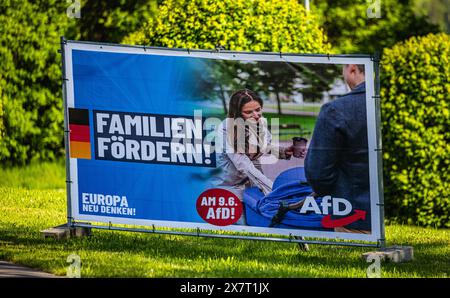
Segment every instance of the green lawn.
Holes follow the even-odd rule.
[[[286,124],[295,124],[300,125],[301,129],[304,133],[299,134],[297,129],[292,129],[282,130],[282,134],[280,134],[279,140],[282,141],[290,140],[296,136],[302,136],[310,139],[312,135],[317,118],[318,117],[313,116],[309,116],[291,115],[286,114],[280,115],[276,113],[263,113],[264,117],[266,117],[268,121],[269,127],[272,123],[272,119],[277,118],[279,125]],[[222,110],[215,109],[213,111],[214,113],[206,115],[208,117],[216,117],[220,119],[224,119],[224,115]]]
[[[320,104],[312,105],[307,105],[292,103],[282,103],[281,107],[282,111],[293,111],[310,112],[319,113],[321,106]],[[278,110],[278,107],[276,103],[265,103],[264,105],[264,109]]]
[[[300,135],[296,132],[295,128],[293,131],[292,129],[282,130],[279,138],[281,141],[286,140],[290,140],[296,136],[301,136],[305,137],[309,139],[312,135],[316,121],[316,117],[307,116],[289,115],[280,115],[273,113],[264,113],[264,115],[268,120],[269,125],[274,117],[278,119],[280,125],[285,124],[295,124],[299,125],[304,132]]]
[[[62,163],[35,165],[24,169],[0,170],[0,259],[30,266],[59,275],[65,275],[68,266],[67,257],[73,253],[80,256],[82,264],[81,277],[365,277],[367,268],[369,264],[362,260],[361,254],[372,249],[311,245],[310,252],[300,252],[295,244],[257,241],[149,234],[99,230],[93,230],[93,236],[59,241],[42,238],[39,231],[66,222],[66,196],[64,187],[65,173]],[[382,263],[382,277],[450,277],[450,230],[396,225],[388,225],[386,229],[388,244],[410,245],[414,247],[415,261],[407,263]]]

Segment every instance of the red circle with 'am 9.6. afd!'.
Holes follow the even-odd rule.
[[[196,204],[197,212],[202,218],[202,219],[211,224],[218,226],[225,226],[233,224],[238,221],[242,214],[243,210],[242,204],[237,196],[232,192],[224,189],[216,188],[205,190],[198,198]]]

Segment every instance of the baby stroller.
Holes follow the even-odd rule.
[[[313,213],[302,214],[298,211],[302,206],[307,196],[312,196],[312,190],[306,179],[303,167],[295,167],[287,170],[283,172],[275,179],[272,192],[266,196],[256,187],[247,188],[244,192],[243,201],[245,205],[246,219],[248,226],[254,226],[293,229],[330,230],[322,227],[321,221],[324,216]],[[315,198],[317,204],[321,204],[321,198]],[[307,244],[303,247],[299,244],[301,249],[307,250]]]

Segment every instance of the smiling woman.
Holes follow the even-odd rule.
[[[242,202],[243,196],[243,192],[247,187],[256,186],[265,194],[269,194],[272,190],[273,182],[264,175],[261,165],[260,157],[265,154],[272,154],[279,158],[286,159],[290,159],[293,153],[293,148],[289,147],[285,148],[276,146],[272,146],[272,136],[268,129],[267,120],[262,116],[263,102],[260,96],[256,93],[248,89],[245,89],[234,92],[230,99],[228,113],[228,117],[221,124],[218,129],[217,133],[219,137],[224,143],[222,149],[217,151],[216,164],[222,170],[221,173],[211,179],[212,186],[226,189],[233,192]],[[244,215],[237,224],[245,224],[245,220]]]

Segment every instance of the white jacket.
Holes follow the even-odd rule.
[[[259,188],[265,195],[272,191],[273,182],[264,175],[261,167],[260,158],[263,154],[271,154],[276,156],[277,158],[286,159],[287,157],[285,153],[286,149],[281,147],[272,145],[272,136],[267,127],[267,122],[264,118],[261,122],[259,137],[262,144],[261,149],[261,153],[257,155],[255,159],[250,159],[247,154],[234,152],[233,140],[228,133],[227,127],[234,127],[229,123],[235,119],[226,118],[217,129],[216,142],[216,166],[222,171],[211,180],[213,186],[219,187],[232,188],[239,196],[246,187],[255,186]],[[255,143],[255,138],[251,134],[250,139],[250,143]]]

